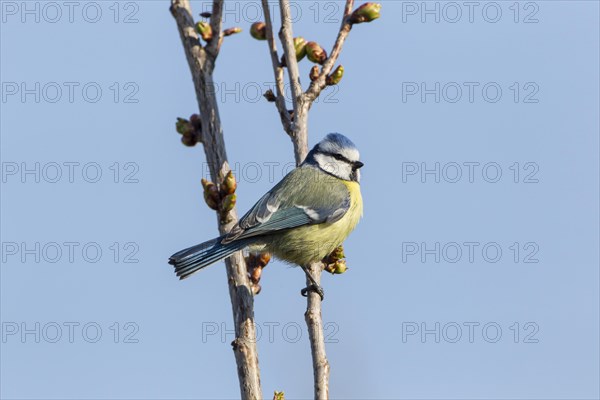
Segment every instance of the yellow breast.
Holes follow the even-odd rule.
[[[360,189],[360,185],[356,182],[348,181],[344,181],[344,183],[348,189],[350,196],[351,203],[350,208],[344,216],[339,222],[344,221],[347,226],[348,230],[346,236],[348,236],[356,226],[363,214],[363,203],[361,194]]]
[[[309,225],[294,229],[282,235],[275,240],[270,250],[279,258],[292,263],[300,265],[305,265],[312,262],[319,261],[332,252],[336,247],[340,245],[355,228],[363,214],[363,206],[362,197],[360,191],[360,186],[357,182],[344,181],[350,195],[350,206],[348,210],[341,219],[333,223],[326,223],[315,225]]]

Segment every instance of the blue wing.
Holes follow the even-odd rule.
[[[222,242],[224,244],[237,240],[269,234],[309,224],[330,223],[337,221],[346,213],[350,206],[350,196],[344,185],[334,178],[318,176],[321,181],[315,187],[314,171],[302,171],[297,168],[257,202],[248,213],[244,215]],[[323,193],[315,192],[315,188],[322,189],[324,184],[328,184],[325,199]]]

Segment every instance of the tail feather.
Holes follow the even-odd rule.
[[[222,237],[220,237],[191,247],[180,251],[172,255],[169,260],[169,264],[174,266],[176,275],[183,279],[187,278],[192,274],[205,267],[221,260],[229,256],[235,252],[243,249],[247,244],[243,241],[238,241],[226,244],[221,243]]]

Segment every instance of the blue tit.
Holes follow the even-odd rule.
[[[308,153],[303,163],[288,174],[256,203],[239,221],[228,234],[180,251],[172,255],[169,261],[175,268],[176,275],[183,279],[203,268],[246,248],[254,252],[268,252],[281,260],[302,266],[313,286],[322,296],[322,291],[305,267],[311,263],[319,261],[328,255],[347,238],[362,217],[363,206],[360,188],[360,168],[364,165],[359,159],[359,152],[353,142],[343,135],[331,132]]]

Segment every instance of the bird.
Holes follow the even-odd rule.
[[[247,212],[227,234],[182,250],[172,255],[169,260],[179,278],[184,279],[204,268],[225,258],[237,251],[247,249],[252,252],[268,252],[283,261],[298,265],[303,269],[311,283],[301,293],[306,296],[307,291],[314,291],[324,298],[324,292],[307,268],[309,264],[320,261],[340,245],[356,227],[363,214],[363,203],[360,188],[360,169],[364,164],[360,160],[359,151],[352,141],[340,133],[330,133],[312,148],[302,163],[286,175]]]

